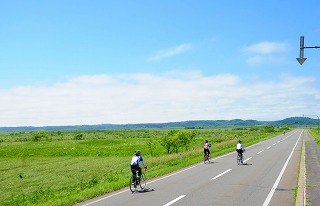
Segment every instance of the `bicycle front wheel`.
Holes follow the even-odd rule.
[[[146,177],[144,173],[142,173],[142,176],[141,174],[139,185],[141,189],[145,189],[146,185]]]

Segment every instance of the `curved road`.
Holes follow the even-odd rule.
[[[219,205],[223,206],[238,205],[255,206],[260,205],[264,206],[271,205],[293,205],[294,201],[293,197],[297,181],[303,130],[295,130],[285,135],[280,135],[273,138],[246,148],[244,165],[236,165],[236,152],[231,153],[214,159],[214,164],[206,164],[200,163],[157,179],[147,181],[147,190],[132,194],[128,188],[118,191],[78,204],[84,206],[115,206],[119,205],[123,206],[142,205],[168,206],[205,205]]]

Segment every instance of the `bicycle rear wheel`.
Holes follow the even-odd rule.
[[[134,193],[136,191],[136,187],[137,187],[135,180],[134,182],[135,179],[133,175],[131,175],[130,180],[130,185],[129,186],[132,193]]]
[[[145,189],[146,185],[146,177],[144,173],[143,172],[140,178],[139,185],[141,189]]]
[[[237,158],[237,164],[239,165],[241,162],[241,157],[238,153]]]

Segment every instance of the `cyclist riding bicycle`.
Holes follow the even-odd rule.
[[[208,140],[205,140],[204,145],[204,156],[205,158],[207,152],[208,154],[208,158],[210,156],[210,152],[209,148],[211,147],[211,144],[208,143]]]
[[[242,142],[243,141],[239,140],[236,147],[236,151],[238,152],[238,156],[239,154],[241,158],[241,163],[243,163],[243,155],[242,155],[245,151],[243,144],[242,146]]]
[[[135,152],[135,156],[133,156],[131,161],[131,165],[130,165],[132,173],[135,178],[136,174],[136,171],[138,171],[138,178],[137,176],[138,180],[139,180],[142,174],[141,169],[139,165],[140,161],[142,165],[146,170],[147,168],[147,166],[145,164],[141,155],[141,151],[140,150],[136,150]]]

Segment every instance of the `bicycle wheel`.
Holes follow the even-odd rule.
[[[241,161],[241,158],[239,154],[237,156],[237,164],[239,165]]]
[[[129,186],[132,193],[134,193],[136,190],[136,182],[133,180],[137,179],[133,177],[135,176],[131,175],[130,180],[130,185]]]
[[[206,165],[208,158],[208,156],[206,154],[204,157],[204,162]]]
[[[146,185],[146,177],[144,173],[143,172],[140,178],[139,185],[141,189],[145,189]]]

